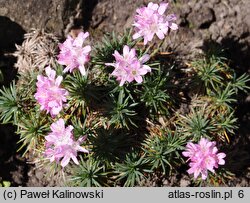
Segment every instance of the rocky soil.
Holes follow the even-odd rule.
[[[2,29],[0,33],[0,67],[6,76],[5,85],[15,77],[15,70],[10,70],[16,60],[9,55],[14,49],[14,43],[22,43],[23,34],[33,27],[38,28],[44,27],[62,37],[66,35],[72,27],[81,26],[92,34],[94,40],[100,39],[105,32],[121,32],[126,28],[130,27],[133,20],[133,15],[136,8],[149,2],[148,0],[45,0],[41,1],[31,0],[22,0],[18,1],[12,0],[0,0],[0,26]],[[169,13],[176,13],[178,17],[178,23],[180,28],[177,32],[169,34],[169,39],[165,49],[170,48],[175,52],[179,58],[181,68],[185,68],[185,64],[202,53],[206,52],[208,48],[215,45],[223,48],[232,65],[239,73],[250,72],[250,7],[249,0],[176,0],[175,3],[172,1]],[[10,135],[10,131],[14,134],[14,128],[10,126],[1,126],[0,129],[1,134],[0,139],[0,177],[6,180],[10,180],[13,186],[44,186],[57,184],[57,181],[51,182],[50,179],[43,178],[44,171],[34,169],[32,164],[25,164],[26,160],[20,156],[20,153],[14,153],[17,148],[15,143],[18,139],[16,135]],[[232,141],[230,153],[227,156],[228,168],[237,175],[233,180],[228,182],[227,186],[250,186],[250,107],[249,109],[250,95],[249,97],[239,99],[239,106],[237,112],[239,118],[240,128],[238,133]],[[153,179],[144,185],[159,186],[157,185],[187,186],[191,184],[186,176],[179,175],[159,183]]]

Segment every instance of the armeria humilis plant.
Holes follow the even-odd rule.
[[[201,181],[215,182],[225,177],[228,172],[222,168],[225,162],[225,153],[218,153],[220,147],[227,148],[233,135],[237,136],[238,121],[235,113],[238,95],[248,93],[250,77],[246,74],[238,77],[225,58],[212,55],[208,57],[204,56],[189,63],[189,72],[183,71],[181,65],[175,61],[175,55],[167,56],[158,51],[164,52],[163,41],[173,30],[177,30],[178,26],[175,22],[177,18],[174,14],[165,14],[169,4],[163,2],[159,4],[151,2],[148,5],[137,9],[132,27],[120,34],[114,33],[105,35],[103,41],[92,43],[86,40],[91,37],[89,33],[81,31],[75,36],[69,35],[64,42],[59,43],[56,37],[43,31],[34,31],[30,34],[25,35],[25,40],[22,46],[18,46],[15,54],[18,58],[16,65],[18,69],[18,82],[13,82],[9,88],[3,87],[0,91],[0,119],[3,124],[11,123],[17,127],[16,133],[20,135],[19,144],[21,148],[26,147],[25,154],[40,167],[48,168],[54,173],[62,173],[67,177],[65,184],[72,186],[96,187],[103,186],[141,186],[153,177],[157,179],[158,183],[178,173],[187,173],[194,178],[195,184]],[[158,44],[153,42],[155,34],[162,41]],[[190,169],[186,170],[185,156],[188,160]]]
[[[150,170],[152,170],[159,173],[159,171],[165,175],[171,175],[178,165],[181,165],[182,161],[180,154],[180,151],[185,148],[184,147],[185,139],[181,138],[183,137],[177,137],[179,136],[175,133],[171,133],[168,129],[165,133],[164,130],[161,136],[157,135],[152,136],[148,136],[144,144],[143,143],[145,154],[145,161],[146,159],[151,167]]]
[[[126,44],[123,48],[123,55],[120,55],[116,50],[113,55],[115,57],[116,63],[106,63],[106,65],[111,66],[112,66],[116,69],[110,74],[116,77],[116,79],[121,83],[118,85],[123,86],[126,81],[130,83],[134,80],[138,83],[142,83],[143,79],[142,80],[142,75],[144,75],[151,71],[151,69],[148,65],[142,65],[149,60],[149,55],[143,55],[139,60],[136,56],[136,52],[134,48],[130,49]]]
[[[168,6],[168,3],[161,3],[160,5],[150,2],[147,7],[143,7],[136,10],[137,14],[135,17],[135,21],[133,25],[134,26],[135,26],[136,33],[133,35],[133,39],[138,39],[136,38],[143,37],[144,39],[144,45],[146,45],[150,40],[151,42],[155,34],[157,35],[160,40],[164,39],[164,38],[167,33],[169,29],[175,30],[179,29],[178,28],[177,24],[171,22],[176,20],[176,16],[173,14],[165,16],[164,14]]]
[[[136,185],[136,184],[140,184],[140,183],[145,177],[144,173],[146,172],[145,167],[146,163],[147,165],[147,160],[144,159],[144,157],[137,154],[139,152],[133,152],[129,154],[128,154],[125,159],[123,163],[117,163],[115,167],[116,171],[118,174],[118,181],[124,181],[125,179],[124,186],[127,187],[132,186],[132,187]]]
[[[67,100],[68,91],[60,87],[60,85],[63,79],[62,76],[60,76],[56,77],[56,71],[52,70],[49,66],[45,69],[47,77],[41,76],[43,75],[38,75],[37,78],[38,82],[36,83],[37,87],[37,91],[34,96],[40,105],[40,110],[46,110],[46,113],[50,113],[51,116],[55,116],[55,115],[59,114],[63,107],[63,102],[64,104]]]
[[[198,144],[194,144],[191,142],[186,145],[186,151],[183,152],[183,156],[188,157],[189,164],[190,168],[188,171],[189,174],[194,174],[195,179],[201,174],[203,180],[205,180],[206,179],[208,175],[208,171],[215,173],[215,168],[218,168],[218,165],[223,165],[225,164],[225,160],[223,159],[227,156],[226,155],[225,153],[218,153],[218,150],[216,146],[216,142],[211,142],[205,138],[201,138]]]
[[[74,166],[72,170],[73,170],[73,174],[71,178],[71,182],[70,184],[71,186],[90,187],[95,187],[106,186],[107,184],[107,174],[108,173],[104,172],[104,168],[101,163],[100,161],[95,160],[91,157],[89,157],[86,161],[81,155],[80,157],[80,161],[81,159],[79,166]]]
[[[18,70],[18,72],[23,74],[24,73],[31,70],[33,71],[38,70],[43,70],[46,66],[50,66],[54,67],[57,63],[58,46],[59,40],[54,34],[45,32],[43,29],[39,30],[33,29],[32,28],[30,32],[25,34],[24,37],[24,41],[22,45],[16,45],[17,50],[14,54],[17,58],[17,62],[15,66]]]
[[[86,138],[87,137],[81,137],[76,141],[75,141],[72,133],[73,127],[72,125],[65,127],[64,119],[59,119],[59,120],[53,123],[52,123],[50,127],[52,132],[51,132],[46,136],[45,137],[46,142],[45,143],[46,148],[45,152],[45,156],[50,159],[50,163],[54,161],[59,162],[61,159],[61,163],[62,167],[65,167],[69,162],[71,158],[73,160],[75,164],[79,164],[79,163],[76,157],[78,151],[88,153],[88,150],[87,150],[80,146],[82,143]]]
[[[91,46],[87,45],[88,46],[83,47],[83,44],[85,40],[89,35],[88,31],[87,33],[80,32],[76,38],[74,39],[70,36],[68,36],[68,37],[64,43],[59,45],[60,50],[60,54],[58,56],[58,63],[62,65],[66,65],[66,67],[63,72],[72,72],[75,68],[79,69],[82,75],[86,75],[85,65],[89,60],[89,53],[91,50]]]

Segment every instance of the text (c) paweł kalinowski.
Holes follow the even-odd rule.
[[[20,198],[36,199],[55,198],[60,198],[64,199],[71,198],[84,198],[86,199],[91,198],[89,199],[97,198],[95,199],[103,198],[103,190],[85,191],[81,191],[59,190],[52,190],[40,191],[36,191],[20,190]]]

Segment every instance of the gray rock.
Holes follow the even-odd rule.
[[[189,186],[191,182],[189,177],[189,180],[187,176],[186,178],[182,178],[180,181],[180,187],[185,187]]]
[[[0,42],[1,40],[0,47],[0,51],[4,51],[8,50],[8,51],[16,49],[15,48],[15,43],[19,44],[22,42],[25,31],[21,26],[8,18],[4,16],[0,16],[0,26],[1,30],[0,35]]]
[[[115,31],[116,32],[122,32],[126,28],[131,28],[133,22],[136,9],[150,2],[150,0],[129,0],[131,1],[125,0],[101,0],[103,1],[98,1],[98,2],[93,11],[91,20],[90,27],[94,29],[97,34],[98,32],[101,36],[103,33]],[[123,5],[124,7],[126,9],[123,9]]]
[[[214,24],[212,24],[209,28],[209,32],[211,33],[212,37],[210,37],[214,40],[217,40],[220,35],[220,31],[219,27]]]
[[[80,18],[79,11],[82,5],[82,0],[78,1],[79,0],[17,0],[0,0],[0,15],[8,18],[23,28],[26,32],[30,30],[30,28],[43,28],[56,34],[60,36],[64,36],[64,31],[68,24],[72,23],[72,18],[79,16]]]
[[[196,28],[200,28],[202,29],[207,28],[215,21],[215,17],[213,9],[212,9],[208,7],[202,7],[199,9],[195,9],[188,17],[189,22]]]
[[[222,1],[220,0],[211,0],[211,3],[216,4],[220,3]]]
[[[38,180],[39,179],[43,179],[44,175],[45,175],[43,171],[41,170],[37,170],[35,174]]]

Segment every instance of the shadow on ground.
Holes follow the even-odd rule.
[[[27,176],[28,166],[26,163],[25,159],[21,158],[21,152],[19,153],[16,152],[18,148],[17,143],[19,139],[15,132],[15,127],[9,125],[0,125],[0,179],[11,182],[11,186],[25,186],[25,182],[27,182]],[[0,16],[0,25],[1,29],[0,36],[0,70],[2,71],[4,80],[0,85],[8,86],[12,80],[16,78],[17,71],[14,68],[15,58],[11,54],[15,49],[15,44],[22,44],[23,38],[25,32],[23,28],[19,25],[6,17]]]
[[[244,176],[244,174],[249,172],[250,162],[250,102],[248,98],[247,100],[248,95],[243,93],[237,97],[237,101],[236,115],[238,119],[239,128],[235,135],[231,139],[231,143],[228,144],[227,153],[226,163],[226,168],[240,177]],[[213,41],[205,41],[202,48],[205,53],[209,55],[212,53],[221,54],[226,57],[229,61],[231,67],[235,69],[237,76],[239,76],[245,73],[250,72],[250,62],[249,58],[250,54],[250,45],[247,43],[241,43],[237,39],[228,37],[221,40],[221,44]],[[222,49],[224,51],[221,53],[215,53]],[[250,84],[247,85],[250,86]]]

